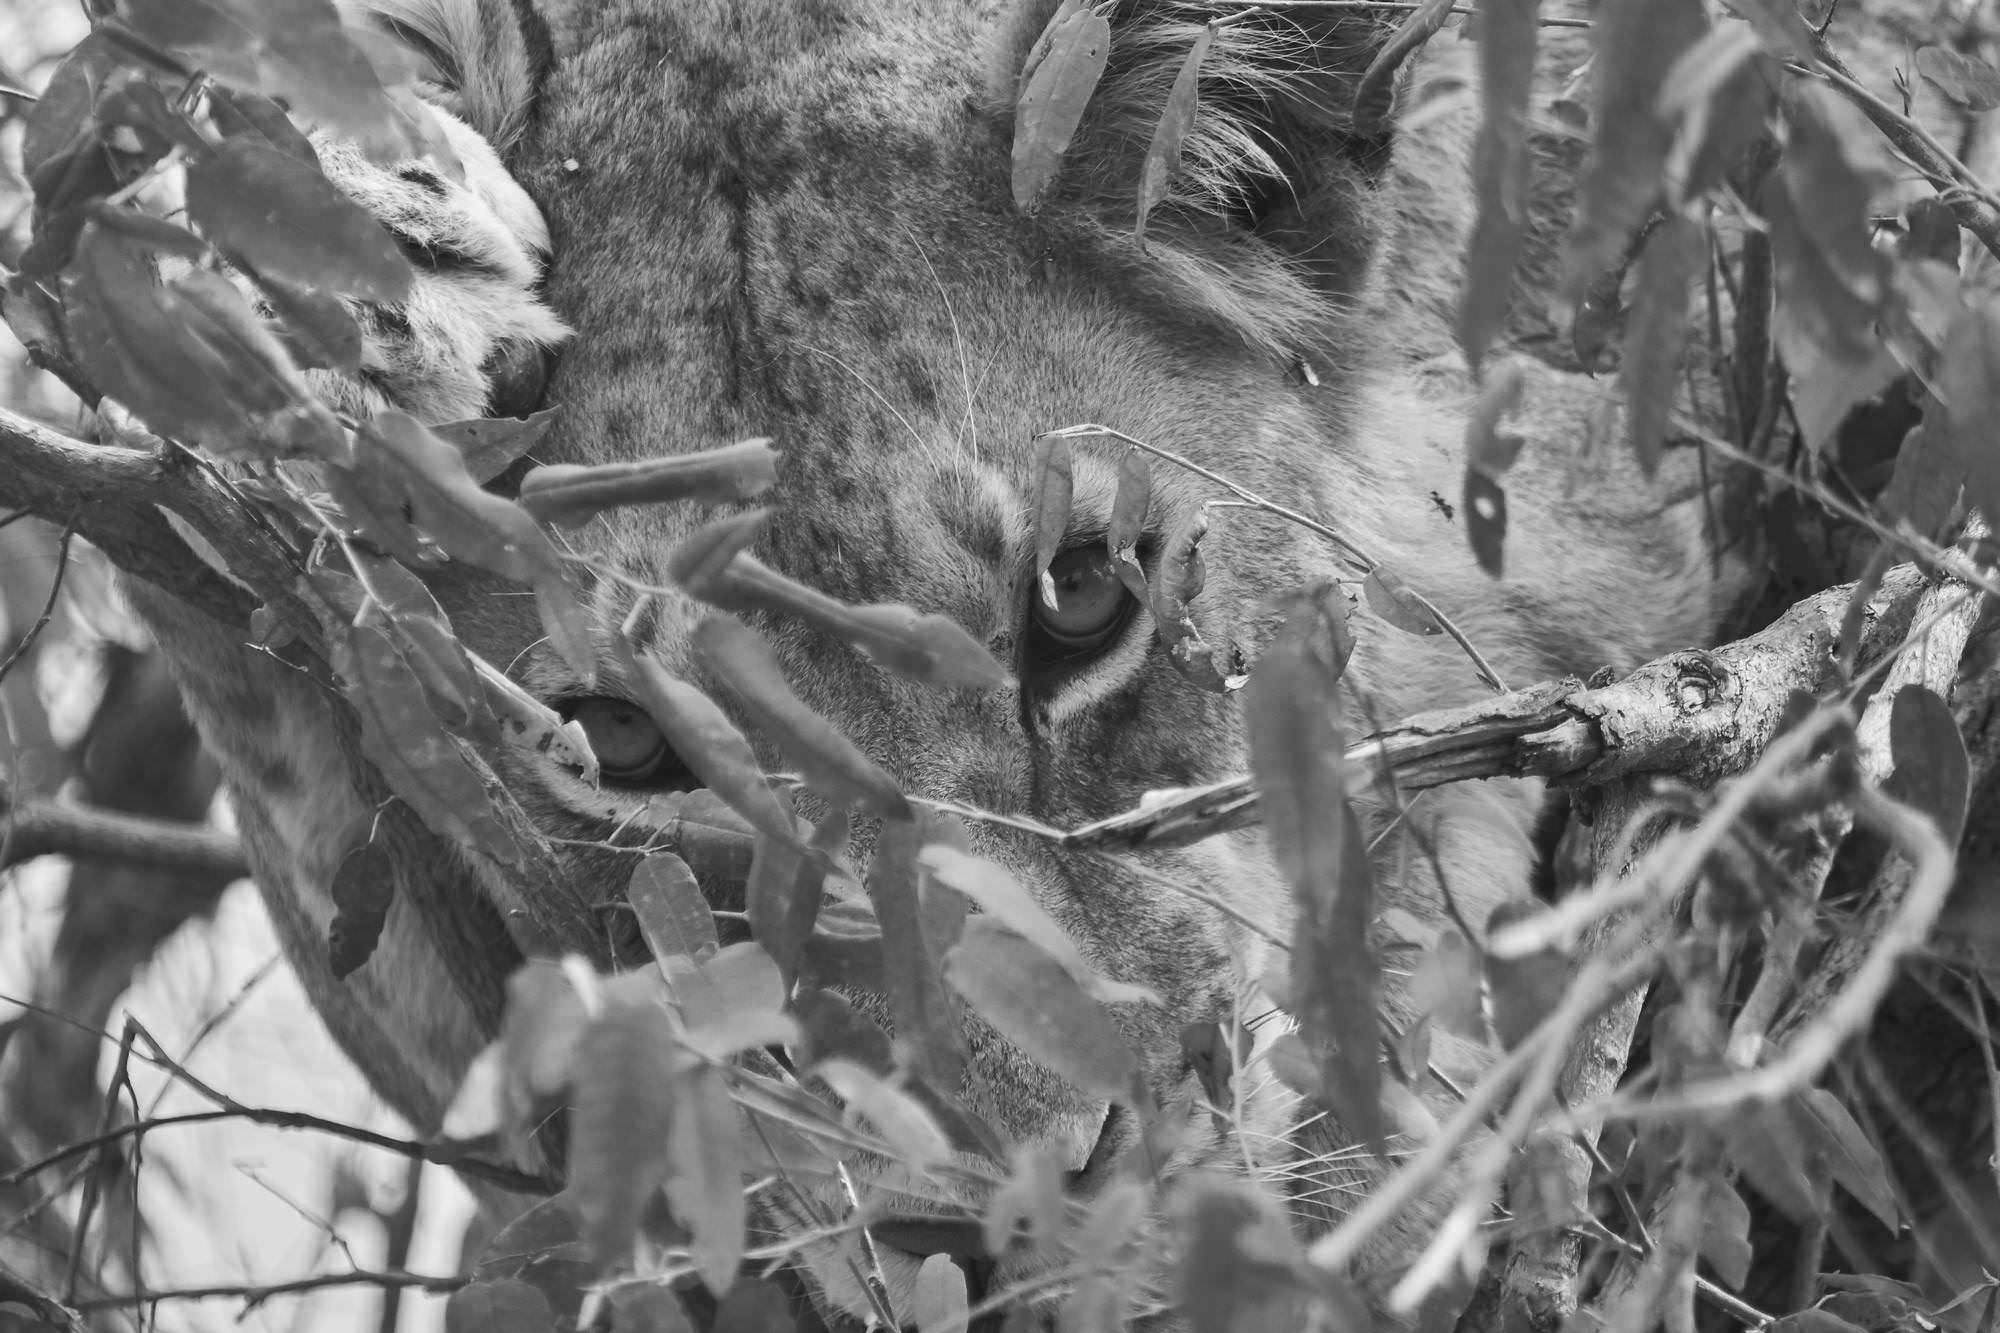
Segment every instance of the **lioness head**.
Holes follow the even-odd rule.
[[[1288,893],[1254,830],[1122,857],[1065,855],[1006,820],[1070,828],[1138,804],[1148,791],[1224,778],[1247,766],[1238,697],[1192,684],[1170,662],[1152,615],[1102,553],[1125,444],[1105,434],[1074,439],[1074,499],[1046,598],[1034,580],[1036,435],[1096,421],[1195,465],[1158,464],[1138,558],[1155,573],[1175,539],[1206,518],[1205,584],[1189,605],[1225,676],[1256,657],[1282,591],[1367,570],[1316,533],[1224,500],[1209,472],[1309,516],[1425,592],[1512,683],[1636,660],[1707,636],[1711,617],[1693,514],[1662,508],[1603,472],[1571,486],[1575,452],[1603,430],[1597,395],[1537,369],[1506,580],[1478,572],[1454,511],[1469,379],[1447,350],[1452,284],[1465,221],[1463,114],[1447,109],[1406,142],[1353,132],[1353,93],[1387,29],[1355,10],[1268,12],[1215,28],[1180,172],[1138,239],[1134,212],[1150,139],[1190,44],[1226,6],[1147,0],[1108,4],[1108,66],[1052,179],[1026,209],[1013,186],[1016,96],[1054,0],[629,0],[561,5],[395,0],[389,26],[432,60],[458,110],[505,153],[455,130],[465,178],[327,154],[330,173],[425,259],[416,299],[373,317],[370,373],[334,393],[437,417],[479,411],[482,385],[569,328],[538,403],[559,410],[533,461],[600,465],[771,437],[782,457],[760,558],[848,603],[901,603],[955,620],[1012,673],[989,691],[921,687],[795,620],[758,619],[798,693],[919,798],[970,816],[963,837],[1014,872],[1103,975],[1150,988],[1162,1003],[1118,1008],[1154,1101],[1185,1104],[1200,1093],[1180,1029],[1268,1013],[1265,979],[1290,917]],[[597,950],[631,862],[605,850],[652,827],[651,798],[699,784],[648,720],[610,644],[623,626],[667,670],[728,699],[689,646],[701,608],[672,590],[664,559],[708,514],[662,506],[609,511],[571,538],[598,571],[587,592],[604,657],[588,682],[543,637],[531,597],[453,565],[432,581],[466,643],[590,733],[605,770],[598,786],[552,760],[510,751],[505,779],[560,849],[561,891],[577,899],[568,938],[509,939],[521,909],[410,819],[391,819],[397,894],[381,949],[349,979],[328,974],[323,943],[343,832],[380,800],[312,685],[159,614],[199,719],[228,766],[274,911],[318,1005],[365,1071],[419,1123],[434,1123],[466,1063],[496,1027],[503,979],[525,948]],[[1441,875],[1472,919],[1528,883],[1533,789],[1441,790],[1403,816],[1386,795],[1370,801],[1384,905],[1430,919]],[[1110,1180],[1139,1133],[1135,1118],[1071,1087],[974,1020],[964,1101],[1008,1138],[1046,1144],[1084,1197]],[[1261,1164],[1293,1182],[1302,1224],[1317,1225],[1369,1177],[1367,1165],[1292,1166],[1348,1146],[1341,1130],[1262,1076],[1245,1089],[1244,1144],[1226,1142],[1198,1116],[1172,1166]],[[1407,635],[1361,611],[1346,686],[1351,731],[1477,696],[1479,679],[1450,641]],[[829,1243],[807,1261],[831,1309],[865,1312],[866,1298]],[[805,1229],[810,1203],[770,1205],[766,1226]],[[891,1286],[911,1281],[917,1258],[885,1250]],[[856,991],[855,1006],[885,1020],[881,999]]]

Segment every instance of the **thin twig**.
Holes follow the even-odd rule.
[[[382,1289],[417,1289],[436,1294],[448,1294],[468,1286],[473,1280],[470,1275],[448,1274],[423,1274],[397,1270],[354,1270],[348,1272],[325,1274],[262,1285],[236,1284],[140,1291],[72,1302],[70,1307],[81,1313],[126,1308],[160,1302],[220,1299],[241,1299],[247,1312],[274,1298],[336,1287],[367,1285]]]

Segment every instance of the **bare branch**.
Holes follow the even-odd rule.
[[[317,1275],[264,1285],[229,1284],[212,1286],[139,1291],[77,1301],[72,1308],[80,1313],[133,1307],[167,1301],[193,1301],[213,1299],[242,1299],[246,1313],[273,1298],[335,1287],[366,1285],[388,1290],[417,1289],[442,1295],[467,1287],[473,1279],[468,1275],[431,1275],[398,1270],[359,1270]]]
[[[12,807],[5,784],[0,782],[0,870],[47,854],[127,863],[143,867],[241,878],[251,874],[242,849],[234,836],[190,823],[125,814],[54,800],[34,800]]]

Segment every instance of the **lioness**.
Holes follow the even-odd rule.
[[[782,451],[776,518],[757,553],[781,570],[849,602],[901,602],[953,618],[1013,669],[1013,683],[988,694],[920,689],[795,623],[764,622],[798,691],[918,796],[1068,828],[1136,804],[1145,792],[1240,773],[1247,759],[1237,696],[1194,689],[1166,661],[1150,616],[1099,554],[1123,445],[1080,439],[1055,603],[1034,594],[1030,498],[1036,433],[1090,420],[1169,450],[1326,523],[1433,599],[1511,684],[1635,662],[1712,637],[1722,596],[1708,571],[1698,507],[1665,505],[1606,449],[1581,469],[1578,455],[1608,427],[1603,393],[1531,366],[1528,452],[1516,475],[1506,578],[1480,573],[1453,511],[1471,383],[1447,332],[1470,200],[1464,178],[1469,109],[1431,109],[1420,132],[1396,142],[1349,132],[1353,88],[1389,28],[1366,10],[1305,8],[1219,28],[1179,182],[1136,242],[1132,202],[1150,132],[1188,44],[1216,6],[1136,0],[1112,4],[1109,67],[1046,199],[1028,215],[1009,191],[1012,109],[1024,60],[1056,4],[938,0],[387,0],[376,16],[436,67],[464,180],[417,160],[389,170],[323,141],[327,173],[404,241],[422,271],[407,305],[369,310],[366,372],[325,392],[357,414],[392,405],[431,420],[559,406],[536,462],[607,463],[769,435]],[[363,969],[336,981],[325,962],[331,884],[354,827],[383,803],[343,714],[312,681],[155,593],[141,597],[205,736],[223,763],[272,914],[327,1024],[383,1094],[421,1127],[435,1126],[470,1058],[496,1031],[504,980],[521,959],[512,902],[403,811],[383,814],[397,884],[386,937]],[[1157,1099],[1171,1102],[1194,1084],[1179,1028],[1254,1005],[1290,901],[1255,831],[1130,859],[1062,858],[1035,837],[975,822],[973,845],[1013,868],[1104,975],[1150,986],[1164,1003],[1121,1011]],[[563,849],[564,887],[588,905],[616,898],[620,881],[594,843],[644,825],[648,797],[695,781],[642,713],[610,653],[587,688],[542,637],[530,598],[454,565],[432,580],[464,641],[586,729],[604,766],[601,787],[516,752],[504,777]],[[1537,785],[1522,781],[1437,790],[1379,841],[1384,904],[1435,917],[1439,875],[1473,921],[1529,883]],[[1256,647],[1282,590],[1362,571],[1316,535],[1258,512],[1216,510],[1194,617],[1210,643]],[[1082,1196],[1102,1187],[1137,1128],[974,1025],[979,1108],[1004,1134],[1052,1146]],[[1346,687],[1352,731],[1476,696],[1482,685],[1451,642],[1404,633],[1360,611]],[[646,585],[701,514],[637,507],[600,517],[575,542]],[[1298,1136],[1294,1101],[1266,1079],[1248,1117],[1273,1165],[1347,1146],[1326,1119]],[[691,602],[655,595],[636,621],[644,650],[698,684]],[[1141,553],[1148,563],[1219,489],[1161,465]],[[1371,1174],[1351,1157],[1295,1175],[1306,1227]],[[809,1250],[809,1276],[831,1313],[868,1310],[849,1269]],[[636,603],[629,583],[599,579],[590,610],[607,643]],[[1197,1135],[1174,1164],[1239,1163],[1235,1147]],[[901,1302],[918,1259],[885,1249],[882,1264]],[[571,936],[535,948],[599,949],[586,911]],[[1397,815],[1379,795],[1365,809],[1376,833]]]

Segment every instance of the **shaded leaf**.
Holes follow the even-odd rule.
[[[1466,277],[1458,321],[1459,344],[1469,366],[1477,373],[1488,347],[1503,329],[1526,226],[1532,165],[1528,150],[1528,112],[1537,39],[1538,0],[1480,0],[1477,11],[1482,114],[1473,152],[1472,170],[1477,210],[1466,258]]]
[[[1813,1176],[1792,1106],[1756,1106],[1725,1118],[1718,1124],[1727,1157],[1761,1195],[1798,1223],[1810,1225],[1823,1216],[1828,1205],[1828,1183]]]
[[[1751,1219],[1748,1207],[1742,1197],[1727,1180],[1716,1177],[1705,1182],[1703,1225],[1699,1235],[1699,1253],[1731,1289],[1740,1289],[1747,1280],[1754,1254],[1749,1235]]]
[[[791,1326],[794,1318],[791,1303],[783,1289],[767,1278],[737,1282],[719,1306],[711,1333],[776,1333]]]
[[[756,632],[732,616],[713,614],[705,616],[693,631],[694,650],[740,702],[757,728],[806,779],[810,786],[837,804],[850,805],[877,816],[907,816],[910,806],[893,778],[864,754],[838,727],[811,709],[794,693],[769,645]]]
[[[798,1055],[799,1063],[809,1065],[839,1058],[880,1076],[889,1073],[896,1061],[889,1037],[868,1017],[856,1011],[846,997],[832,990],[801,986],[791,1000],[804,1035]]]
[[[634,867],[626,895],[654,957],[662,963],[669,957],[686,956],[699,963],[715,953],[720,945],[712,911],[687,863],[672,851],[652,851]]]
[[[945,957],[944,977],[993,1027],[1030,1057],[1088,1093],[1129,1104],[1134,1098],[1139,1072],[1138,1061],[1108,1012],[1085,992],[1067,970],[1032,943],[983,914],[967,918],[958,942]]]
[[[1412,973],[1409,985],[1409,999],[1415,1012],[1428,1017],[1439,1026],[1471,1041],[1483,1041],[1488,1037],[1484,1011],[1481,963],[1478,953],[1458,930],[1450,928],[1440,931],[1434,944],[1423,953]]]
[[[1110,23],[1085,4],[1067,0],[1055,14],[1036,45],[1042,56],[1028,70],[1015,109],[1011,186],[1014,202],[1023,212],[1034,213],[1058,175],[1063,158],[1102,75],[1110,48]]]
[[[350,850],[341,862],[333,878],[330,895],[335,909],[328,936],[328,966],[336,978],[343,978],[365,963],[374,951],[393,900],[395,881],[395,862],[382,846],[370,840]]]
[[[1563,243],[1564,288],[1573,302],[1599,274],[1618,267],[1632,235],[1658,201],[1673,129],[1658,107],[1663,79],[1678,56],[1701,38],[1709,26],[1700,0],[1612,0],[1595,13],[1592,30],[1595,135],[1578,189],[1575,219]]]
[[[812,933],[823,897],[824,865],[793,844],[765,836],[758,840],[745,892],[747,914],[754,937],[769,952],[786,978],[796,978],[806,941]]]
[[[1016,1145],[1010,1156],[1010,1170],[1006,1182],[991,1194],[983,1220],[983,1244],[987,1255],[1002,1256],[1019,1235],[1033,1248],[1046,1247],[1061,1238],[1065,1212],[1062,1168],[1048,1149],[1032,1144]]]
[[[1627,436],[1645,475],[1652,476],[1658,469],[1670,417],[1681,377],[1688,330],[1687,311],[1689,288],[1704,258],[1702,227],[1675,214],[1654,228],[1640,256],[1632,315],[1626,329],[1619,376],[1627,399]]]
[[[675,959],[665,969],[685,1024],[682,1041],[714,1061],[724,1061],[745,1050],[761,1046],[792,1045],[800,1038],[796,1023],[785,1012],[787,984],[775,960],[756,942],[741,942],[725,947],[695,968]]]
[[[509,1113],[524,1120],[536,1119],[569,1091],[581,1040],[589,1020],[581,1000],[559,963],[549,959],[531,960],[507,981],[508,1000],[500,1039],[506,1076]]]
[[[1171,180],[1179,174],[1183,147],[1196,119],[1201,66],[1217,34],[1217,23],[1212,19],[1196,36],[1177,73],[1164,108],[1154,129],[1143,164],[1138,192],[1134,238],[1143,245],[1147,220],[1153,208],[1165,200]]]
[[[1948,846],[1957,847],[1964,832],[1969,800],[1969,759],[1965,743],[1950,706],[1936,693],[1921,685],[1911,684],[1900,689],[1891,704],[1890,743],[1894,767],[1883,787],[1895,799],[1915,807],[1934,821]]]
[[[776,483],[777,454],[767,439],[752,439],[721,448],[630,462],[589,466],[554,464],[534,469],[522,481],[519,502],[539,520],[567,527],[579,526],[601,511],[622,506],[682,501],[713,504],[752,499]]]
[[[1825,1088],[1809,1088],[1800,1093],[1800,1125],[1836,1183],[1864,1205],[1892,1234],[1901,1227],[1902,1215],[1884,1158],[1838,1098]],[[1898,705],[1902,695],[1921,686],[1910,686],[1898,694]]]
[[[446,1333],[547,1333],[554,1325],[554,1315],[544,1294],[535,1287],[517,1279],[503,1278],[475,1282],[451,1294],[445,1307],[444,1320]]]
[[[1915,54],[1915,64],[1919,74],[1953,102],[1969,111],[1977,113],[1988,111],[2000,105],[2000,72],[1984,60],[1942,46],[1933,45],[1920,48]]]
[[[1136,559],[1137,545],[1143,534],[1151,500],[1152,474],[1149,458],[1138,448],[1129,448],[1121,462],[1106,538],[1107,548],[1121,582],[1133,596],[1143,602],[1150,600],[1143,569]]]
[[[695,687],[673,676],[649,656],[635,655],[620,641],[643,706],[673,750],[716,795],[760,833],[783,844],[797,846],[799,839],[798,824],[788,804],[769,785],[750,745],[717,706]]]
[[[369,213],[332,185],[315,166],[280,150],[261,138],[235,137],[197,159],[188,170],[186,204],[189,219],[207,237],[263,274],[381,304],[398,303],[408,297],[415,275],[391,236]]]
[[[1532,1033],[1560,1002],[1574,972],[1574,964],[1564,952],[1549,946],[1535,952],[1508,958],[1487,950],[1483,956],[1486,981],[1490,992],[1492,1027],[1504,1047],[1511,1050]],[[1489,940],[1515,922],[1539,915],[1544,910],[1538,902],[1516,899],[1499,904],[1489,916],[1486,928]]]
[[[536,583],[561,574],[560,560],[539,525],[517,505],[484,491],[468,472],[460,452],[407,414],[390,411],[380,414],[362,430],[360,437],[380,453],[372,459],[363,455],[361,465],[388,468],[405,490],[419,526],[452,556],[519,582]]]
[[[318,153],[309,140],[293,123],[283,108],[268,97],[215,84],[208,89],[207,110],[216,130],[226,138],[246,137],[257,140],[317,170],[321,164]]]
[[[1179,1303],[1191,1333],[1249,1333],[1308,1327],[1308,1295],[1298,1281],[1304,1260],[1279,1208],[1252,1186],[1211,1178],[1200,1183],[1187,1213]]]
[[[519,1278],[540,1290],[553,1310],[573,1311],[579,1307],[584,1289],[597,1278],[587,1247],[583,1244],[567,1196],[539,1201],[499,1231],[481,1253],[473,1273],[477,1279]]]
[[[622,1283],[610,1290],[608,1298],[613,1314],[611,1333],[696,1333],[679,1297],[670,1285],[659,1282]]]
[[[252,275],[281,326],[281,332],[295,362],[302,368],[327,368],[351,374],[359,369],[363,346],[361,330],[346,305],[337,295],[252,271]]]

